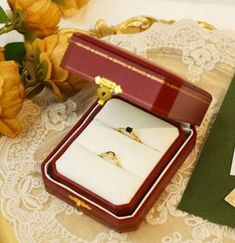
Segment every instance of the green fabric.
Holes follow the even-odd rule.
[[[223,200],[235,187],[235,176],[230,175],[233,153],[235,145],[235,76],[226,95],[218,115],[203,149],[202,153],[194,170],[191,178],[178,207],[179,209],[203,218],[215,223],[235,227],[235,208]]]

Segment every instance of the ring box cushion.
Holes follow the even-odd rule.
[[[118,214],[128,213],[121,207],[129,204],[130,212],[134,210],[137,205],[130,206],[133,199],[141,189],[144,183],[154,169],[162,159],[166,153],[171,148],[170,152],[172,157],[179,147],[184,142],[185,138],[183,131],[176,125],[159,118],[120,99],[115,98],[108,101],[67,149],[54,163],[55,166],[54,177],[61,181],[64,177],[74,182],[71,186],[82,194],[84,193],[82,187],[90,191],[92,196],[94,194],[103,201],[107,201],[113,207],[111,210]],[[120,128],[132,127],[142,142],[139,142],[121,133],[116,129]],[[109,151],[113,151],[121,166],[121,168],[100,157],[99,155]],[[172,145],[178,142],[178,147],[176,145],[172,150]],[[153,177],[151,182],[148,187],[155,181]],[[142,188],[141,198],[145,193]],[[154,175],[155,179],[161,170]],[[141,201],[140,197],[137,201]],[[119,212],[117,208],[121,208]],[[164,165],[168,162],[167,160]]]

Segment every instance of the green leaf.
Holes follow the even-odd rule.
[[[45,79],[47,75],[48,69],[48,62],[44,60],[42,63],[42,67],[43,73],[42,74],[44,78]]]
[[[40,63],[40,49],[37,47],[34,53],[34,59],[35,65],[39,65]]]
[[[0,23],[3,24],[9,22],[10,20],[5,12],[1,6],[0,7]]]
[[[6,60],[13,60],[21,64],[25,56],[25,51],[24,42],[12,42],[14,43],[9,43],[4,47],[5,51],[5,56]]]

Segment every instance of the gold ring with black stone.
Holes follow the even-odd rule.
[[[125,127],[127,128],[120,128],[116,129],[117,131],[133,139],[138,142],[142,143],[142,142],[138,135],[134,130],[134,129],[130,127]]]

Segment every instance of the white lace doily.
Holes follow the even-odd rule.
[[[56,144],[76,122],[94,98],[94,88],[89,85],[79,94],[63,103],[56,102],[51,93],[46,89],[32,101],[26,101],[20,114],[20,119],[24,130],[18,138],[11,140],[0,136],[0,195],[1,211],[14,228],[17,240],[22,243],[61,243],[66,242],[70,243],[81,242],[162,242],[166,243],[187,242],[231,242],[235,240],[235,230],[224,226],[217,225],[185,213],[176,209],[178,203],[186,186],[205,137],[218,110],[223,97],[231,79],[235,65],[235,33],[222,31],[211,32],[203,29],[194,22],[189,20],[183,20],[171,26],[156,24],[143,33],[132,35],[112,36],[105,39],[113,43],[166,66],[189,80],[211,92],[214,97],[214,101],[203,123],[198,130],[198,138],[196,147],[189,157],[182,166],[149,213],[137,231],[124,234],[117,233],[96,222],[87,216],[58,199],[52,196],[45,191],[41,176],[40,167],[41,163]]]

